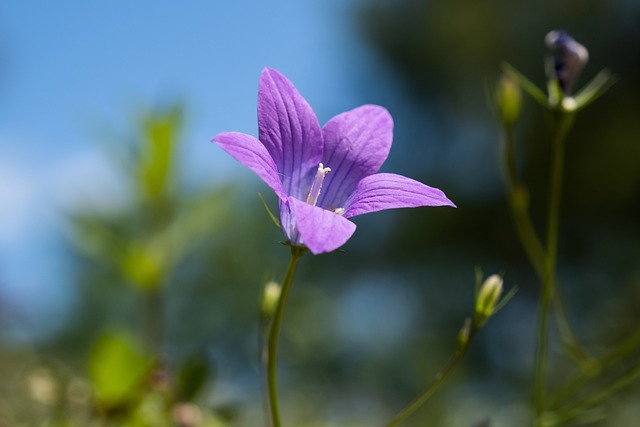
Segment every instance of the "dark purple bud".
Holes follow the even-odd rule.
[[[563,30],[555,30],[548,33],[545,38],[545,44],[554,53],[552,71],[560,86],[565,96],[570,94],[572,88],[589,57],[587,49],[582,45],[577,42]]]

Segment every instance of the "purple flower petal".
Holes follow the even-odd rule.
[[[333,117],[323,128],[324,150],[322,164],[332,169],[325,179],[317,205],[330,209],[343,207],[347,199],[355,189],[358,182],[365,177],[376,173],[387,158],[392,143],[393,133],[393,121],[387,110],[382,107],[374,105],[365,105]]]
[[[264,145],[271,156],[279,172],[284,190],[289,195],[299,198],[304,199],[309,188],[322,157],[323,146],[321,129],[315,114],[307,102],[299,93],[290,81],[281,74],[273,69],[265,68],[261,74],[258,98],[258,115],[259,139]]]
[[[420,207],[421,206],[455,206],[445,195],[442,191],[406,177],[394,174],[382,173],[368,176],[358,183],[355,191],[346,203],[344,216],[346,218],[387,209]]]
[[[294,216],[290,207],[290,203],[288,199],[286,200],[279,200],[280,222],[282,230],[288,239],[292,244],[302,246],[302,244],[299,240],[299,233],[296,226],[295,216]]]
[[[299,236],[298,242],[293,242],[296,244],[303,244],[314,254],[330,252],[341,247],[352,236],[357,226],[342,216],[316,206],[313,206],[294,198],[289,198],[289,205],[294,216]]]
[[[213,140],[235,158],[253,171],[272,188],[279,198],[280,216],[283,231],[293,245],[305,246],[314,254],[333,251],[343,245],[354,234],[356,226],[348,218],[366,213],[395,208],[426,206],[455,206],[441,191],[405,177],[392,174],[376,174],[388,155],[392,141],[393,121],[387,110],[376,105],[366,105],[334,117],[321,130],[314,112],[290,81],[277,71],[265,67],[261,75],[258,99],[258,115],[259,139],[240,133],[222,133]]]
[[[287,196],[284,191],[274,162],[264,145],[257,139],[253,136],[237,132],[230,132],[217,135],[212,141],[216,143],[224,150],[241,163],[258,175],[276,194],[282,200],[286,200]]]

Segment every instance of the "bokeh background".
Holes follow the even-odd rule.
[[[550,29],[564,28],[591,51],[581,84],[606,67],[620,79],[606,95],[579,115],[569,138],[561,227],[559,277],[571,320],[581,341],[597,356],[638,330],[640,310],[640,3],[630,0],[539,1],[383,0],[131,2],[4,2],[0,9],[0,377],[0,425],[92,425],[95,411],[120,424],[121,402],[141,404],[133,425],[165,425],[148,413],[162,413],[169,376],[180,384],[177,400],[196,402],[203,424],[249,426],[263,425],[259,361],[260,297],[265,282],[282,279],[289,253],[258,200],[259,191],[274,209],[276,199],[257,178],[208,141],[219,132],[234,130],[257,135],[256,100],[259,73],[265,65],[283,72],[313,106],[322,124],[338,113],[368,102],[388,107],[395,120],[394,146],[383,170],[404,174],[444,190],[459,209],[429,208],[378,213],[356,219],[359,228],[342,253],[304,257],[285,318],[280,357],[282,405],[286,424],[310,426],[380,426],[428,383],[453,350],[458,329],[472,310],[475,268],[504,273],[506,288],[519,287],[516,297],[482,330],[464,362],[438,396],[405,425],[490,426],[527,425],[538,283],[511,225],[499,160],[501,135],[488,98],[504,60],[544,87],[544,36]],[[517,130],[520,174],[530,189],[534,222],[543,230],[548,180],[549,139],[542,110],[527,98]],[[640,388],[633,386],[592,413],[596,426],[635,427],[640,416]],[[121,390],[124,377],[144,371],[144,352],[164,355],[151,392]],[[568,370],[560,345],[552,346],[552,385]],[[627,363],[640,363],[637,346]]]

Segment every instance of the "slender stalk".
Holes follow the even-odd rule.
[[[535,426],[542,426],[544,413],[546,406],[545,396],[546,390],[547,357],[548,349],[548,314],[550,305],[552,301],[555,289],[559,220],[559,215],[561,196],[565,146],[565,137],[572,118],[562,111],[556,111],[556,115],[553,119],[553,149],[550,196],[548,217],[547,236],[547,247],[544,265],[542,286],[539,304],[537,330],[537,340],[534,377],[534,392]]]
[[[295,274],[298,262],[304,252],[304,248],[293,246],[291,248],[291,259],[283,282],[280,296],[272,321],[268,339],[267,366],[267,380],[269,401],[269,405],[272,427],[281,427],[277,387],[277,348],[284,310]]]
[[[457,348],[443,368],[438,372],[430,386],[420,394],[403,409],[390,421],[383,427],[393,427],[398,425],[411,415],[429,400],[433,396],[467,351],[478,330],[478,329],[472,326],[468,338],[463,346]]]
[[[552,286],[547,278],[543,284],[538,309],[537,338],[534,378],[534,394],[535,426],[542,426],[542,419],[545,409],[546,371],[548,346],[548,310],[552,297]]]
[[[578,392],[588,387],[590,382],[594,382],[609,372],[611,368],[618,366],[622,360],[626,358],[640,347],[640,330],[637,330],[633,335],[628,338],[621,344],[602,357],[596,360],[592,360],[592,364],[591,369],[581,371],[572,378],[552,396],[551,404],[556,405],[572,396],[575,397]]]
[[[578,364],[581,370],[587,370],[591,368],[595,362],[594,358],[588,352],[579,342],[571,326],[562,294],[558,283],[557,282],[554,291],[553,306],[557,328],[562,342],[569,357]]]
[[[505,148],[503,158],[509,194],[509,202],[516,230],[531,264],[540,280],[544,280],[544,263],[547,256],[533,225],[528,209],[527,195],[523,184],[518,180],[515,156],[515,136],[513,124],[504,127]],[[556,285],[554,303],[554,309],[561,338],[569,354],[581,363],[588,363],[591,359],[587,352],[577,340],[569,322],[565,308]]]
[[[559,426],[563,425],[573,420],[582,414],[585,410],[594,406],[608,398],[620,390],[630,385],[640,377],[640,365],[636,365],[623,375],[620,377],[607,387],[593,395],[567,408],[563,411],[559,411],[555,419],[554,425]]]
[[[509,193],[510,206],[516,229],[526,253],[534,269],[541,278],[543,273],[545,254],[541,243],[538,237],[528,212],[528,206],[526,191],[517,178],[517,171],[515,157],[515,137],[514,126],[505,126],[505,148],[503,158]]]
[[[262,382],[262,401],[264,414],[269,414],[268,422],[268,426],[273,427],[273,425],[270,414],[271,414],[271,408],[269,392],[269,385],[267,375],[267,369],[269,358],[268,350],[269,350],[267,343],[270,330],[271,320],[271,316],[262,313],[260,317],[260,331],[258,335],[258,347],[260,350],[261,370]]]
[[[142,341],[150,355],[163,356],[166,329],[165,302],[165,283],[172,268],[158,265],[157,274],[144,275],[137,284],[141,291],[140,312],[142,316]],[[172,211],[169,201],[160,196],[147,201],[143,204],[143,219],[148,228],[145,232],[145,238],[159,246],[166,264],[171,265],[168,261],[170,257],[170,248],[166,239],[158,238],[165,230],[172,218]],[[145,252],[149,250],[142,241]],[[148,196],[140,195],[143,199]]]
[[[152,289],[143,290],[142,299],[143,311],[143,337],[145,346],[149,354],[159,355],[163,352],[164,334],[164,289],[160,286]]]

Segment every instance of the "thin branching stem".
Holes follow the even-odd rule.
[[[534,406],[536,419],[535,426],[542,426],[544,413],[546,409],[546,385],[548,342],[548,314],[555,290],[556,271],[558,244],[559,216],[563,175],[566,133],[570,125],[571,117],[561,111],[557,111],[553,121],[553,130],[552,165],[548,213],[546,250],[541,291],[538,309],[536,354],[534,372]]]
[[[537,331],[536,337],[537,341],[534,374],[534,407],[536,418],[535,425],[540,425],[546,406],[545,402],[548,340],[549,309],[556,293],[556,270],[560,206],[564,163],[565,140],[566,134],[571,124],[572,117],[566,112],[557,110],[553,122],[553,148],[549,206],[546,241],[546,248],[544,248],[534,226],[528,211],[528,198],[525,188],[518,179],[515,157],[515,136],[513,126],[505,126],[505,137],[504,166],[508,185],[510,205],[516,230],[529,260],[542,283],[538,312]],[[556,301],[555,307],[563,341],[567,348],[574,353],[585,354],[572,332],[561,301]]]
[[[390,421],[383,427],[393,427],[400,424],[428,401],[435,393],[454,369],[465,354],[478,331],[476,327],[471,327],[468,338],[463,345],[458,347],[454,353],[450,357],[448,361],[435,377],[432,383]]]
[[[557,328],[566,353],[572,360],[578,364],[581,370],[589,369],[594,364],[594,359],[587,350],[578,340],[574,332],[570,323],[568,313],[560,287],[556,280],[556,285],[554,290],[553,307],[555,316],[554,317]]]
[[[571,397],[576,397],[579,391],[585,389],[611,371],[611,369],[617,367],[624,359],[628,357],[640,348],[640,330],[638,330],[618,346],[613,349],[605,355],[598,359],[592,359],[590,367],[579,372],[567,381],[556,393],[552,395],[551,404],[557,406]]]
[[[505,127],[505,146],[503,158],[509,193],[509,200],[515,227],[529,260],[537,274],[542,278],[544,264],[545,254],[544,250],[536,232],[528,212],[528,202],[525,187],[518,181],[515,154],[515,134],[513,125]]]
[[[586,410],[593,407],[607,399],[622,389],[627,387],[640,378],[640,365],[635,365],[605,388],[582,400],[568,407],[558,411],[554,419],[554,426],[561,426],[573,421],[581,415]]]
[[[268,340],[267,365],[267,378],[269,402],[269,407],[272,427],[281,427],[277,387],[277,351],[280,332],[284,310],[295,274],[298,262],[304,252],[304,248],[293,246],[291,248],[291,259],[283,282],[280,296],[271,324]]]
[[[534,270],[541,281],[544,277],[544,263],[547,256],[536,231],[529,213],[526,189],[524,185],[518,180],[515,156],[515,135],[513,125],[505,126],[504,132],[505,146],[503,160],[509,194],[509,202],[515,227],[526,254]],[[565,307],[561,299],[556,285],[556,296],[553,300],[556,319],[562,340],[569,354],[581,362],[589,361],[590,357],[578,341],[569,322]]]

